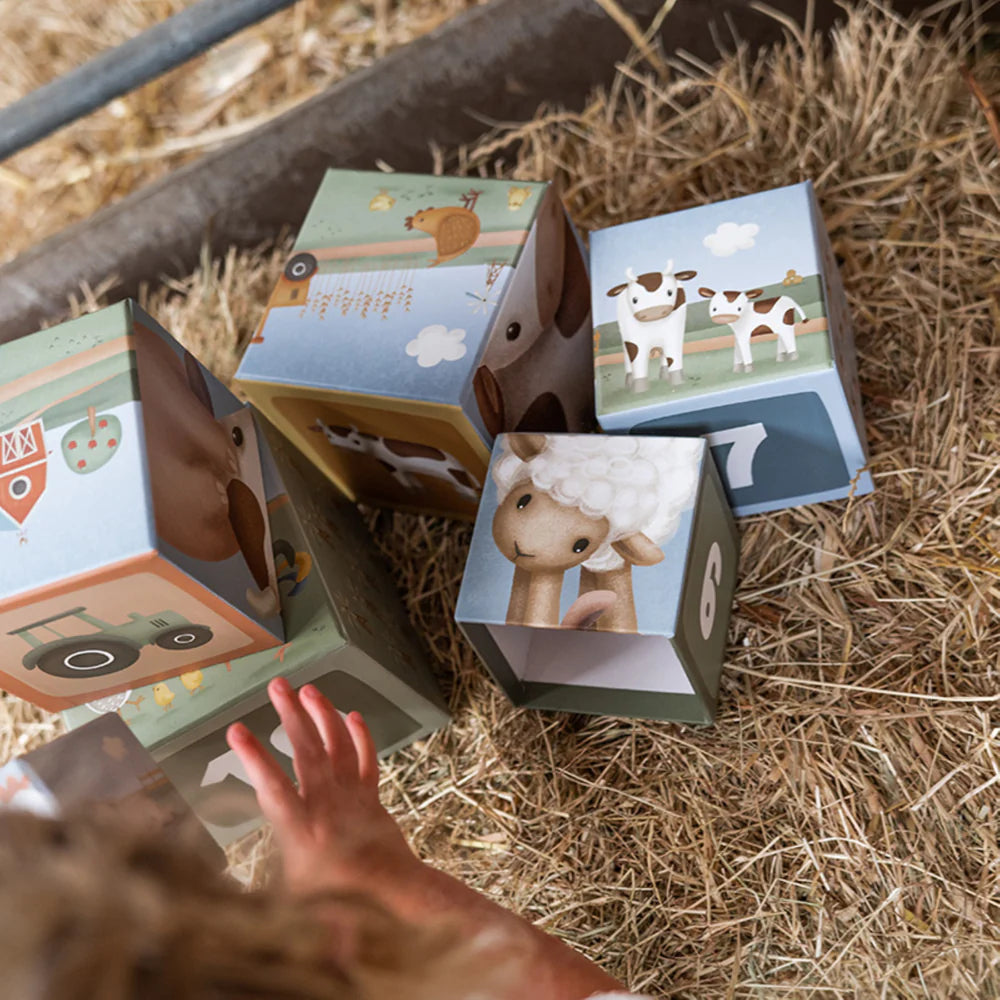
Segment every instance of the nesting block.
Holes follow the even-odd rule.
[[[591,234],[595,343],[596,405],[600,427],[609,433],[706,435],[720,468],[735,513],[749,514],[872,491],[852,329],[838,270],[811,183],[804,183],[614,227]]]
[[[303,458],[276,439],[271,442],[278,469],[265,467],[269,513],[286,639],[282,646],[221,663],[74,708],[63,714],[71,729],[102,713],[118,713],[157,760],[217,840],[225,845],[262,823],[254,793],[240,764],[225,742],[225,731],[232,722],[243,721],[292,773],[291,747],[265,692],[269,681],[282,674],[295,686],[313,682],[342,712],[361,711],[382,754],[387,754],[439,728],[449,719],[427,662],[393,584],[372,545],[366,529],[353,505],[330,488],[329,483]]]
[[[704,439],[636,436],[505,434],[495,444],[490,477],[476,523],[456,611],[457,621],[485,664],[516,704],[538,708],[706,723],[713,719],[738,560],[738,540],[719,477]]]
[[[549,184],[331,170],[326,174],[256,334],[241,361],[235,380],[251,401],[351,499],[425,512],[474,517],[494,435],[506,429],[584,431],[594,426],[589,285],[583,251],[553,187]]]
[[[280,644],[283,635],[262,480],[262,443],[252,414],[137,305],[126,302],[0,347],[0,686],[47,709],[59,709]]]
[[[108,714],[56,739],[0,767],[0,808],[27,812],[53,819],[67,812],[109,806],[122,810],[133,822],[193,838],[195,844],[217,859],[221,869],[225,858],[199,824],[194,823],[190,808],[161,768],[119,717]]]

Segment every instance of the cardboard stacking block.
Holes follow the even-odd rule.
[[[0,686],[47,709],[58,709],[281,643],[282,631],[261,473],[261,442],[251,413],[134,303],[126,302],[0,347]]]
[[[516,704],[537,708],[706,723],[713,719],[737,567],[738,541],[718,473],[703,439],[625,436],[512,434],[498,437],[457,605],[456,619],[485,664]]]
[[[597,231],[591,235],[597,413],[605,432],[706,434],[718,462],[735,514],[748,514],[872,491],[851,323],[837,266],[810,182]]]
[[[217,839],[224,844],[254,829],[261,821],[254,793],[224,738],[227,725],[242,720],[291,772],[290,746],[266,693],[267,682],[282,674],[295,686],[313,682],[342,712],[361,711],[383,755],[426,735],[449,719],[429,668],[395,588],[372,545],[366,529],[353,505],[339,496],[303,458],[275,439],[271,444],[282,477],[265,468],[275,563],[281,593],[286,642],[278,648],[231,660],[64,712],[67,725],[75,728],[100,712],[117,712],[158,761]]]
[[[352,499],[418,511],[474,517],[493,436],[504,429],[588,431],[593,425],[592,358],[589,287],[582,249],[551,184],[330,170],[326,175],[256,334],[240,364],[235,381],[257,407]]]
[[[0,808],[24,811],[53,819],[68,812],[85,811],[112,805],[127,811],[137,823],[167,830],[181,830],[187,836],[191,836],[223,866],[224,858],[200,825],[194,822],[190,808],[161,768],[118,716],[109,715],[92,720],[86,725],[0,767]]]

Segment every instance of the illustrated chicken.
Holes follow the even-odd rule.
[[[478,215],[470,209],[458,206],[450,206],[442,208],[428,208],[406,218],[405,225],[407,230],[416,229],[427,233],[434,238],[438,257],[428,265],[433,266],[457,258],[473,247],[480,233],[480,221]]]
[[[156,703],[162,707],[165,711],[171,708],[173,702],[176,696],[166,683],[159,683],[153,686],[152,691]]]
[[[189,693],[194,694],[200,689],[204,681],[203,673],[199,670],[195,670],[180,675],[180,680]]]

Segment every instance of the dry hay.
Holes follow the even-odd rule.
[[[0,167],[0,262],[73,222],[85,218],[151,180],[285,112],[342,77],[436,27],[455,14],[485,0],[300,0],[292,7],[239,34],[197,58],[5,161]],[[0,107],[196,2],[189,0],[0,0]]]
[[[462,155],[462,168],[521,177],[564,176],[570,209],[585,230],[812,177],[817,184],[855,318],[876,491],[874,496],[743,519],[741,572],[717,724],[710,729],[513,710],[479,667],[450,619],[470,534],[463,524],[374,512],[369,525],[394,570],[456,714],[452,727],[394,758],[383,785],[388,800],[424,856],[570,941],[638,989],[679,997],[1000,997],[995,803],[1000,774],[996,716],[1000,634],[991,621],[1000,596],[1000,530],[996,498],[1000,284],[1000,148],[962,70],[967,61],[979,92],[996,105],[1000,82],[995,50],[970,44],[976,23],[932,35],[869,6],[852,14],[828,47],[790,27],[784,42],[758,55],[739,47],[715,69],[676,59],[664,76],[635,61],[581,114],[556,114],[521,128],[516,158],[495,162],[502,136]],[[247,339],[284,252],[274,248],[206,263],[191,279],[149,294],[152,311],[223,371],[231,371],[236,344]],[[267,851],[267,839],[248,842],[235,858],[237,873],[254,880]]]

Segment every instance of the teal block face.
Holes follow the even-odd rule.
[[[838,270],[811,185],[806,183],[599,231],[591,235],[594,317],[598,341],[595,353],[595,383],[599,424],[608,433],[707,435],[735,513],[743,515],[868,492],[874,487],[869,474],[852,331]]]
[[[705,722],[712,720],[736,570],[737,542],[729,510],[706,444],[696,437],[502,434],[495,446],[490,478],[477,519],[455,617],[486,666],[516,704],[569,711]],[[698,643],[690,636],[691,620],[703,621],[711,597],[711,621]]]

